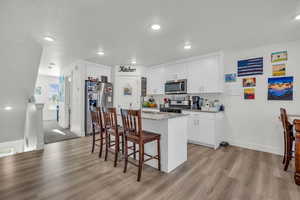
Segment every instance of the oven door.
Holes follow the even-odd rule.
[[[185,94],[187,93],[187,89],[186,85],[187,81],[185,80],[180,80],[176,81],[169,81],[165,83],[165,94]]]

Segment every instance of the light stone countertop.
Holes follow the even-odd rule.
[[[174,118],[188,116],[188,114],[171,113],[163,112],[144,111],[142,113],[142,119],[158,120],[162,120]]]

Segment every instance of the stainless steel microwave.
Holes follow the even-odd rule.
[[[177,80],[167,81],[165,84],[165,94],[186,94],[187,92],[187,79],[183,79],[181,80]]]

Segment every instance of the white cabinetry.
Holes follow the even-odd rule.
[[[157,66],[149,68],[146,72],[147,82],[147,94],[151,95],[155,95],[164,94],[164,89],[165,77],[164,79],[165,71],[164,66]]]
[[[222,140],[222,135],[221,133],[223,125],[223,113],[216,113],[196,112],[192,112],[184,111],[185,114],[189,114],[188,121],[188,131],[187,129],[188,137],[188,142],[195,144],[198,144],[207,146],[215,148],[215,149],[218,148],[219,144]]]
[[[222,57],[221,53],[217,53],[190,59],[188,59],[162,65],[155,66],[148,68],[146,72],[147,80],[147,93],[151,95],[152,94],[164,94],[164,86],[165,82],[170,80],[187,79],[187,92],[196,94],[199,93],[221,93],[223,90],[223,64]]]
[[[188,63],[188,69],[189,73],[188,78],[188,93],[218,93],[222,92],[223,89],[222,84],[223,83],[222,79],[222,75],[223,71],[222,68],[221,57],[218,55],[214,56],[208,56]]]
[[[175,64],[170,64],[165,67],[165,82],[171,80],[187,79],[188,77],[188,71],[187,64],[185,63],[173,63]]]

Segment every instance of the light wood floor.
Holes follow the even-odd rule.
[[[85,200],[94,199],[114,199],[131,200],[135,199],[152,200],[166,199],[179,200],[187,199],[216,200],[259,200],[263,199],[270,200],[295,200],[300,199],[300,187],[295,185],[293,179],[293,162],[288,172],[282,170],[281,161],[282,157],[266,153],[233,147],[216,151],[201,146],[193,145],[188,145],[188,161],[170,174],[161,173],[149,167],[145,167],[141,183],[136,182],[137,167],[130,165],[126,174],[122,172],[123,162],[115,169],[112,161],[105,162],[94,154],[90,153],[90,138],[81,138],[47,145],[44,151],[30,152],[0,159],[0,199],[10,200],[15,199],[27,200],[44,199],[55,199],[59,200],[68,199],[74,200],[79,199]]]

